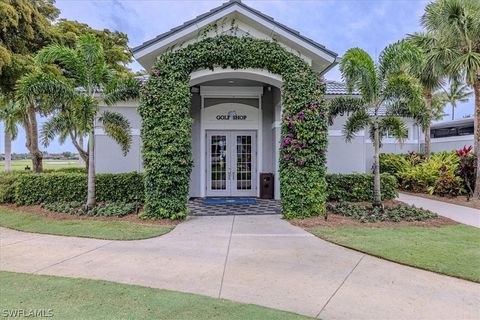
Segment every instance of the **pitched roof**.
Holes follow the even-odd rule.
[[[142,44],[132,49],[133,54],[173,34],[197,23],[231,6],[237,5],[257,16],[269,21],[279,28],[284,30],[298,38],[323,51],[334,58],[338,57],[338,54],[328,49],[323,45],[309,38],[302,35],[298,31],[288,27],[287,26],[276,21],[271,17],[261,12],[246,5],[240,0],[230,0],[191,20],[187,21],[181,25],[161,34],[154,38],[145,42]]]
[[[326,95],[360,95],[359,91],[355,89],[352,93],[349,93],[347,87],[344,82],[339,82],[330,80],[326,80]]]

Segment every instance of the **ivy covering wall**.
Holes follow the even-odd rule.
[[[283,215],[288,218],[320,215],[324,213],[326,196],[325,165],[327,142],[327,128],[326,107],[322,100],[325,88],[318,76],[304,60],[287,51],[278,44],[270,41],[225,35],[205,39],[173,52],[163,54],[156,63],[150,72],[150,79],[143,84],[139,111],[143,120],[142,131],[144,165],[146,174],[145,181],[145,215],[154,218],[181,218],[186,217],[190,175],[192,168],[191,133],[192,121],[189,114],[191,99],[189,84],[191,72],[203,69],[212,69],[216,67],[239,69],[263,69],[282,76],[283,80],[282,97],[283,120],[281,130],[281,155],[280,162],[281,202]]]

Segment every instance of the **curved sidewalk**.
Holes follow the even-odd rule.
[[[480,210],[468,207],[452,204],[445,202],[425,198],[403,193],[399,193],[398,200],[408,204],[413,205],[424,208],[434,212],[440,215],[451,219],[458,222],[480,228]]]
[[[479,319],[480,285],[475,283],[412,268],[379,259],[326,242],[282,220],[277,216],[244,216],[200,217],[190,219],[168,234],[157,238],[135,241],[110,241],[25,233],[0,228],[0,270],[106,280],[195,293],[280,309],[325,319]]]

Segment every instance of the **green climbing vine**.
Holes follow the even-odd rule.
[[[155,218],[170,218],[177,219],[186,217],[190,174],[192,169],[191,128],[192,121],[189,114],[191,99],[189,83],[191,72],[203,69],[213,69],[217,67],[239,69],[263,69],[282,76],[283,80],[282,97],[283,120],[281,130],[282,137],[280,155],[281,204],[283,215],[288,218],[322,215],[325,210],[326,189],[325,174],[325,166],[328,130],[325,105],[322,100],[325,88],[318,76],[304,60],[287,51],[275,42],[244,37],[222,35],[205,39],[172,52],[165,53],[158,60],[150,72],[150,79],[143,84],[139,111],[143,120],[142,131],[144,165],[146,174],[145,181],[145,216]]]

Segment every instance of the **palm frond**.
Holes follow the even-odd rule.
[[[379,133],[380,137],[383,137],[387,132],[391,135],[398,139],[399,143],[403,143],[406,138],[408,138],[408,129],[403,120],[396,116],[385,116],[380,119],[378,123]]]
[[[351,96],[340,96],[334,98],[328,102],[329,112],[329,124],[332,125],[335,117],[355,112],[365,107],[365,103],[363,99]]]
[[[92,128],[96,115],[99,110],[99,104],[98,100],[93,97],[86,95],[81,95],[75,102],[72,106],[72,115],[75,120],[75,124],[79,132],[84,133],[89,132]]]
[[[0,97],[0,120],[4,120],[4,128],[5,132],[9,133],[12,139],[13,140],[17,138],[18,132],[18,126],[22,121],[24,115],[26,111],[24,107],[20,104],[14,100],[6,97]]]
[[[84,80],[84,86],[87,91],[94,88],[96,86],[103,83],[104,78],[107,67],[105,62],[104,51],[102,45],[99,40],[96,39],[94,35],[90,34],[85,34],[78,38],[76,51],[80,59],[85,65],[87,69],[86,77]]]
[[[390,74],[399,73],[405,70],[406,71],[412,74],[419,74],[424,67],[424,58],[422,50],[409,41],[401,40],[386,47],[379,56],[379,69],[380,73],[379,78],[386,79]]]
[[[117,142],[120,146],[125,156],[128,153],[131,145],[132,139],[130,125],[129,121],[122,115],[118,113],[109,111],[104,111],[100,117],[99,120],[102,124],[106,133]]]
[[[348,142],[354,138],[355,134],[369,126],[372,120],[368,112],[364,109],[360,109],[352,114],[350,116],[347,120],[344,125],[343,132],[345,136],[345,140]]]
[[[50,108],[52,105],[64,103],[65,104],[72,103],[78,96],[71,84],[66,81],[61,77],[52,73],[35,72],[26,75],[18,81],[16,89],[16,95],[18,100],[25,105],[34,100],[43,100]]]
[[[388,106],[389,102],[394,102],[397,104],[406,104],[412,107],[419,107],[423,106],[423,99],[422,101],[423,92],[422,87],[418,81],[414,78],[406,74],[401,74],[397,75],[392,75],[388,77],[386,86],[384,92],[384,98]]]
[[[120,101],[126,101],[131,100],[138,99],[140,91],[140,83],[137,79],[129,77],[130,78],[117,78],[119,77],[111,79],[104,92],[104,99],[107,105],[112,105]]]
[[[343,57],[340,63],[340,70],[345,80],[348,90],[351,93],[356,87],[360,92],[364,100],[371,103],[376,97],[378,89],[378,84],[376,76],[376,70],[375,63],[367,52],[359,48],[354,48],[348,50]]]
[[[479,76],[478,73],[480,69],[480,53],[476,52],[467,52],[460,55],[455,58],[448,66],[448,70],[453,74],[465,73],[467,82],[471,85],[477,80]]]
[[[50,143],[57,135],[60,136],[60,142],[64,142],[69,133],[69,130],[74,126],[73,119],[70,118],[67,113],[62,112],[57,115],[52,117],[47,121],[43,125],[41,129],[40,135],[40,139],[44,147],[48,147]]]
[[[68,76],[79,77],[87,71],[85,65],[78,56],[75,50],[58,44],[54,44],[40,50],[37,54],[35,58],[36,63],[41,64],[56,64],[60,66],[66,74]]]

